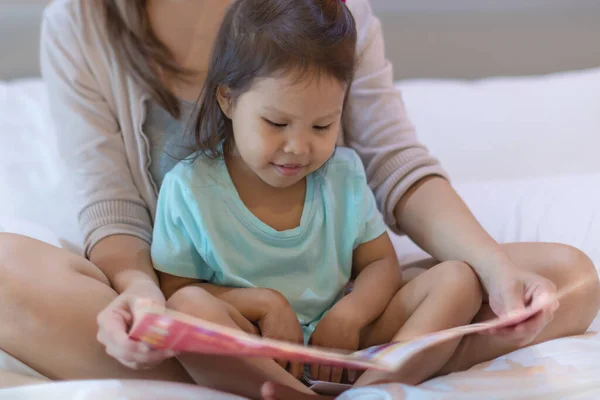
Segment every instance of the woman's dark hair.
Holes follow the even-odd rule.
[[[192,127],[199,153],[211,158],[219,158],[231,151],[233,144],[232,122],[223,114],[218,102],[217,92],[220,87],[228,89],[233,103],[242,94],[250,89],[255,79],[282,73],[295,73],[299,80],[307,77],[330,76],[349,86],[354,74],[356,63],[356,44],[357,36],[354,18],[342,0],[237,0],[228,10],[217,36],[206,80],[199,98],[199,104]]]

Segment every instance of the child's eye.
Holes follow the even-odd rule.
[[[313,126],[313,129],[320,131],[324,131],[330,128],[332,124],[328,124],[330,125],[323,126],[319,126],[317,125]]]
[[[282,128],[287,126],[287,124],[273,122],[273,121],[266,119],[264,119],[267,123],[273,126],[278,128]]]

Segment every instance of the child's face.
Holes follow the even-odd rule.
[[[233,126],[235,145],[237,152],[248,168],[265,182],[274,187],[289,187],[300,181],[307,175],[321,168],[333,154],[341,123],[341,117],[346,87],[336,79],[325,76],[297,80],[296,75],[258,79],[250,90],[241,95],[231,108],[229,113]]]

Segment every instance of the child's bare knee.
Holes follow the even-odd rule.
[[[460,296],[464,298],[465,303],[472,304],[475,311],[479,310],[481,306],[483,294],[480,282],[476,274],[472,268],[464,262],[456,261],[448,261],[435,266],[438,276],[439,284],[452,293]]]
[[[226,304],[221,300],[202,288],[195,286],[187,286],[178,290],[168,299],[166,304],[168,308],[190,315],[194,317],[217,323],[223,323],[230,320],[229,313]]]
[[[192,314],[197,314],[199,306],[202,306],[202,309],[210,309],[219,306],[221,301],[202,288],[195,286],[187,286],[178,290],[168,299],[166,304],[168,308],[185,313]]]

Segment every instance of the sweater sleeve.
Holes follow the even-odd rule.
[[[345,144],[354,149],[359,155],[365,167],[369,185],[375,194],[377,204],[390,228],[400,233],[394,214],[394,207],[412,185],[426,176],[437,175],[447,178],[446,174],[436,159],[430,155],[428,149],[418,141],[414,128],[407,116],[400,92],[394,86],[392,66],[385,56],[384,43],[380,22],[373,14],[368,0],[349,0],[347,3],[355,18],[358,32],[357,54],[359,58],[359,65],[350,92],[344,116],[344,124]]]
[[[75,21],[69,10],[57,2],[47,8],[43,18],[40,51],[42,75],[47,86],[51,113],[56,126],[58,147],[75,193],[75,208],[83,235],[85,255],[88,256],[93,246],[104,237],[117,234],[134,235],[150,243],[152,233],[150,214],[135,185],[132,178],[118,121],[108,104],[93,69],[85,53],[94,49],[84,42],[84,37],[76,31],[79,21]]]

